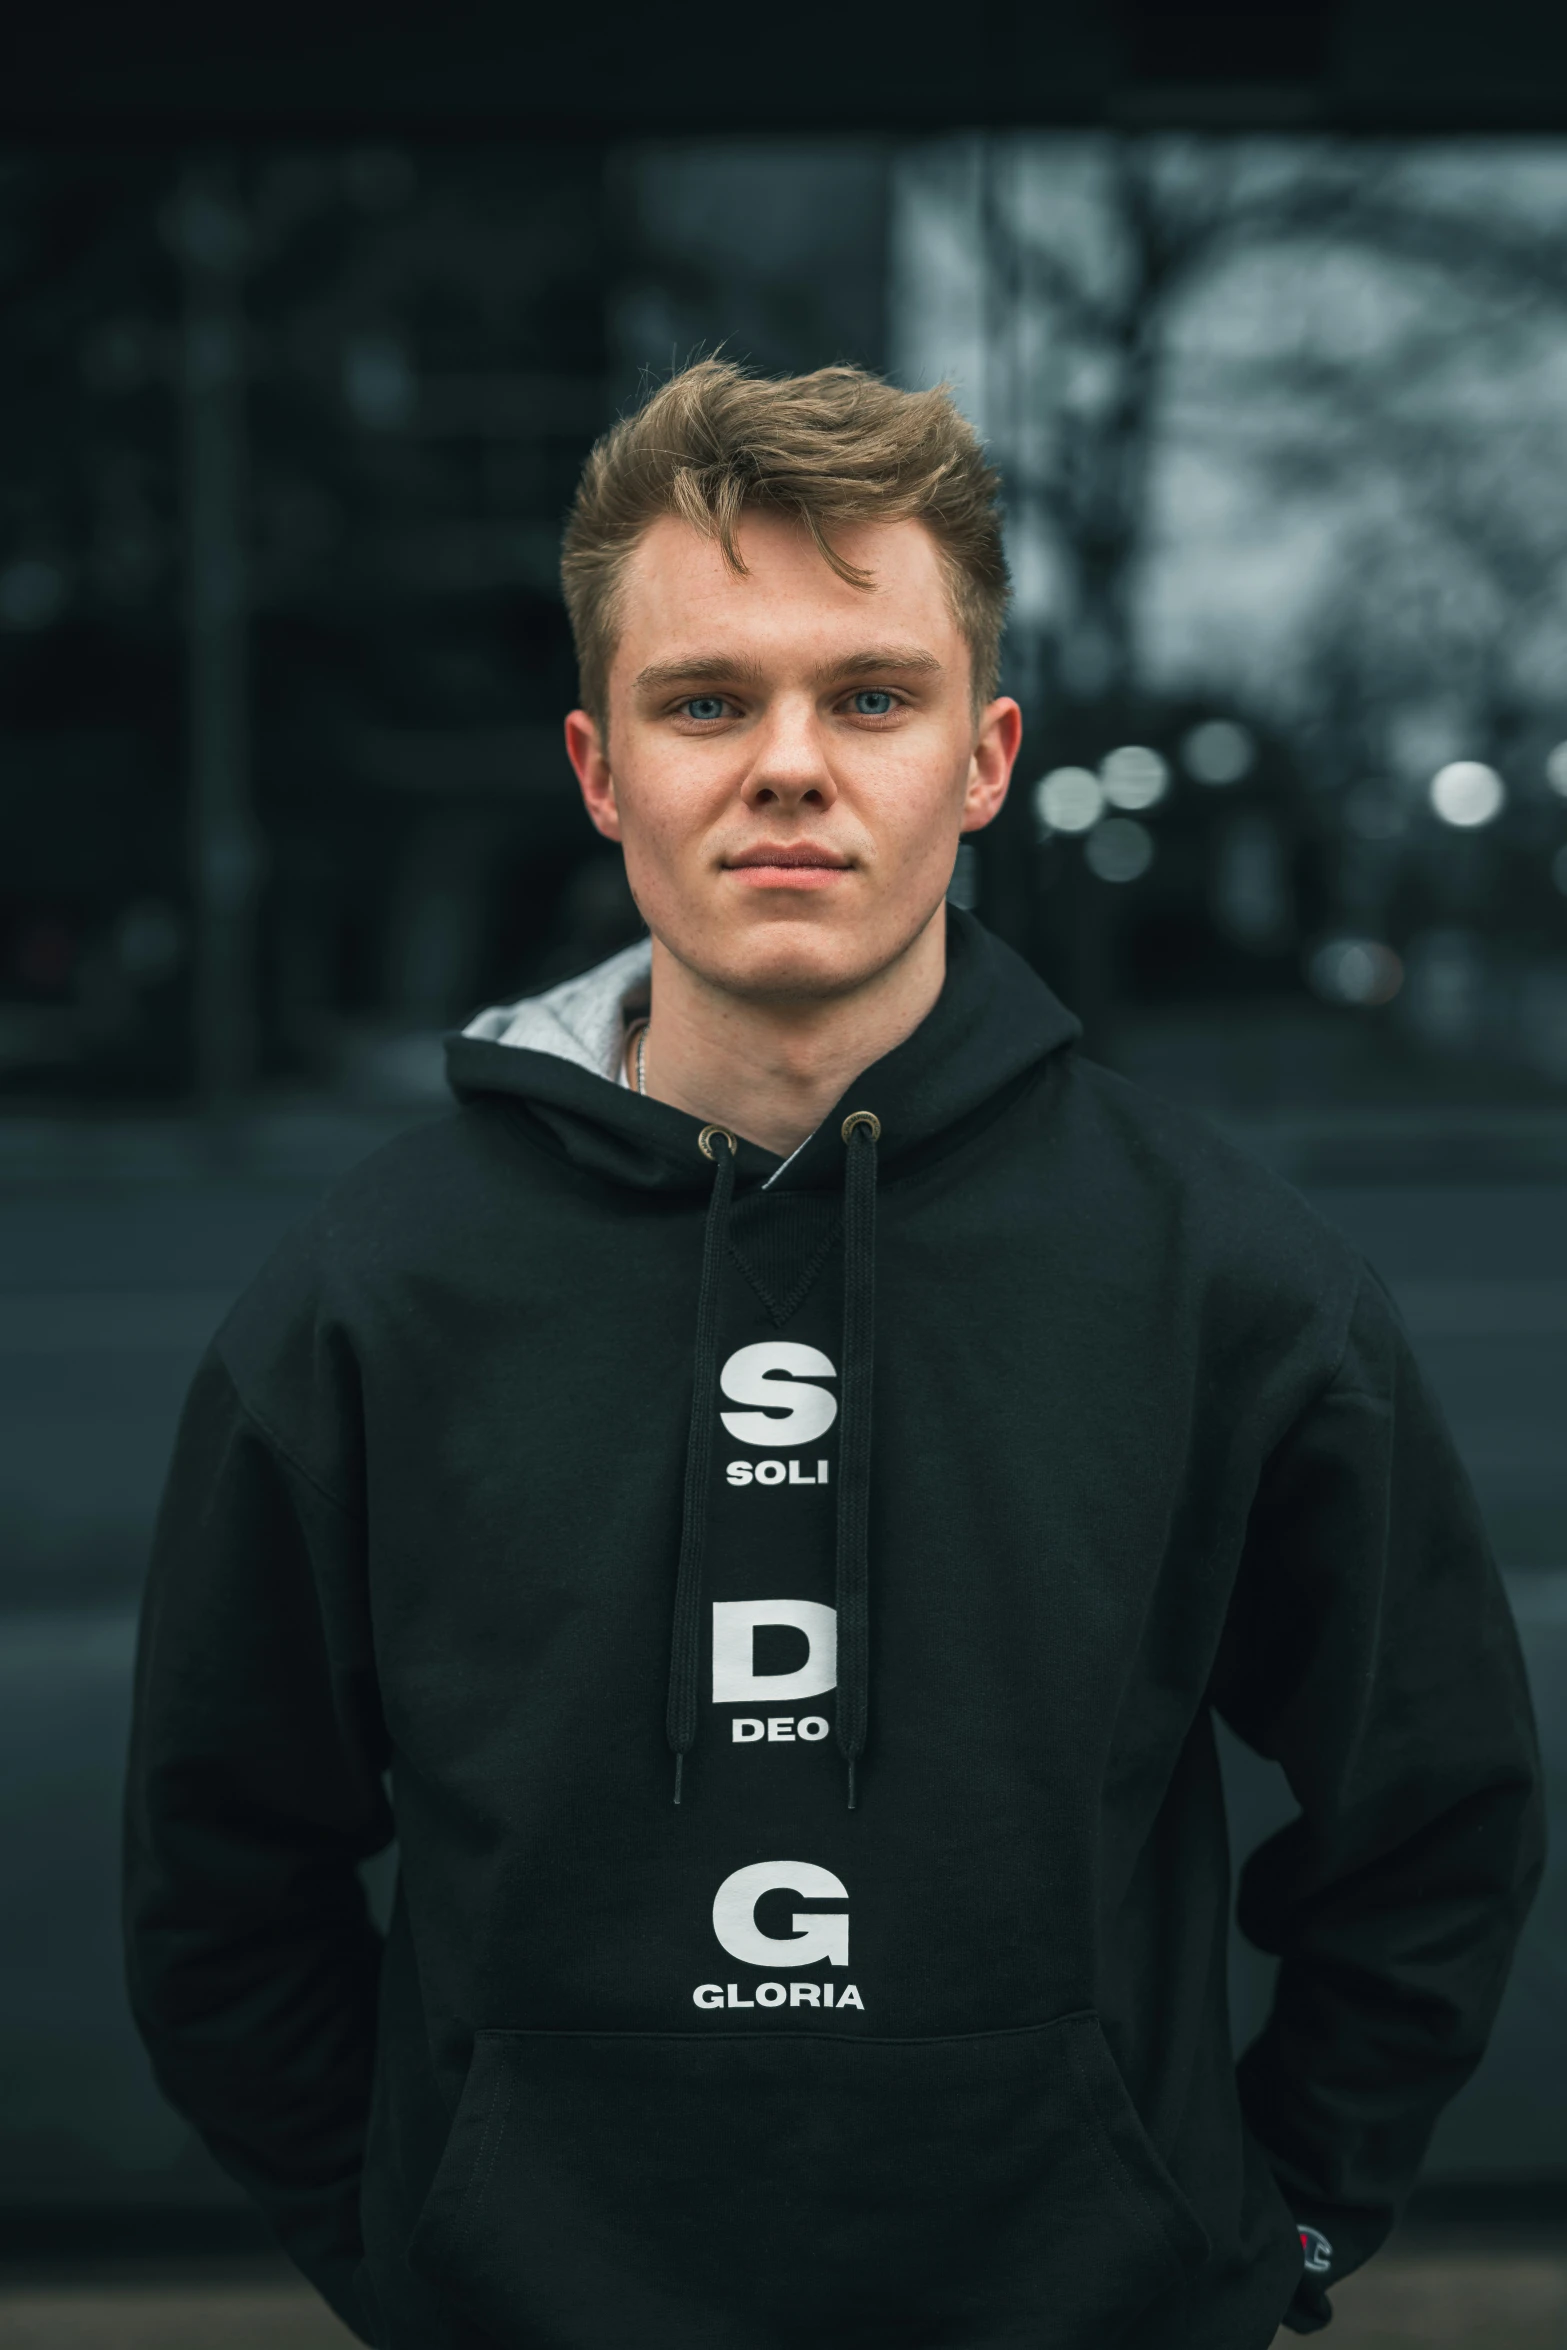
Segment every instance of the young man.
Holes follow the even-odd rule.
[[[994,689],[1006,589],[992,475],[945,394],[905,395],[849,368],[771,383],[707,362],[670,382],[593,452],[566,538],[565,579],[583,680],[566,739],[592,822],[620,845],[652,943],[472,1025],[450,1048],[457,1112],[372,1158],[281,1251],[220,1332],[189,1400],[148,1592],[129,1801],[130,1980],[160,2079],[348,2324],[385,2350],[1107,2350],[1251,2350],[1327,2322],[1324,2285],[1376,2249],[1410,2186],[1435,2116],[1479,2057],[1541,1856],[1537,1768],[1518,1649],[1469,1491],[1383,1291],[1305,1204],[1203,1129],[1079,1057],[1073,1020],[1018,958],[943,901],[959,838],[997,813],[1019,744],[1018,708]],[[1248,1865],[1244,1927],[1282,1962],[1272,2020],[1235,2069],[1224,1997],[1229,1873],[1213,1713],[1287,1770],[1301,1815]],[[397,1834],[399,1891],[384,1944],[369,1925],[356,1868]]]

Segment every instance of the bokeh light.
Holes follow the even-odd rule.
[[[1505,805],[1506,791],[1501,776],[1485,763],[1465,760],[1445,764],[1432,779],[1429,792],[1432,808],[1442,821],[1461,829],[1475,829],[1492,821]]]
[[[1567,740],[1556,745],[1546,757],[1544,773],[1550,788],[1559,795],[1567,798]]]
[[[1319,946],[1310,959],[1307,976],[1315,992],[1327,1002],[1371,1008],[1389,1002],[1403,985],[1403,964],[1397,953],[1384,942],[1364,937],[1337,937]]]
[[[1144,825],[1130,817],[1115,816],[1096,826],[1085,843],[1084,859],[1097,878],[1110,883],[1123,884],[1138,880],[1149,868],[1156,854],[1153,837]]]
[[[1101,763],[1100,778],[1105,799],[1111,807],[1124,811],[1139,812],[1154,806],[1164,797],[1169,785],[1169,764],[1158,751],[1143,745],[1125,745],[1112,750]]]
[[[1041,831],[1077,834],[1088,832],[1100,818],[1105,804],[1105,794],[1098,777],[1088,767],[1064,766],[1048,772],[1034,788],[1034,808]]]
[[[21,631],[46,628],[61,614],[67,597],[67,581],[61,568],[53,562],[31,558],[14,561],[0,573],[0,626]]]
[[[1201,723],[1187,732],[1181,747],[1182,762],[1195,781],[1211,787],[1225,787],[1243,780],[1255,763],[1256,745],[1250,730],[1233,721],[1218,719]]]

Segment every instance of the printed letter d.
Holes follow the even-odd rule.
[[[777,1701],[815,1697],[834,1689],[836,1678],[836,1609],[818,1602],[787,1599],[713,1603],[713,1702],[771,1704]],[[796,1669],[779,1673],[759,1674],[754,1671],[754,1633],[759,1626],[784,1626],[803,1632],[808,1643],[806,1661]]]

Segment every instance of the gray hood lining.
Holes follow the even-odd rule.
[[[612,1082],[619,1083],[627,1019],[646,1008],[649,993],[651,945],[645,938],[586,972],[538,996],[481,1011],[463,1030],[464,1036],[550,1055]]]
[[[463,1029],[464,1036],[551,1055],[618,1085],[624,1082],[623,1063],[627,1021],[646,1011],[650,993],[651,945],[646,939],[542,995],[482,1011]],[[802,1142],[765,1180],[762,1189],[770,1188],[786,1171],[806,1145]]]

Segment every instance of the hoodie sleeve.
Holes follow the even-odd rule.
[[[1222,1714],[1249,1744],[1284,1767],[1300,1813],[1245,1864],[1238,1901],[1241,1931],[1281,1962],[1271,2017],[1238,2066],[1242,2107],[1302,2227],[1326,2238],[1285,2322],[1306,2333],[1329,2321],[1325,2284],[1361,2264],[1386,2237],[1412,2185],[1436,2119],[1482,2055],[1544,1854],[1541,1778],[1527,1684],[1510,1610],[1465,1475],[1386,1293],[1363,1274],[1337,1374],[1269,1461],[1257,1495],[1214,1694]]]
[[[352,2328],[363,2328],[352,2282],[360,2255],[358,2192],[374,2043],[379,1940],[370,1921],[356,1864],[391,1840],[392,1825],[380,1775],[385,1757],[362,1600],[363,1527],[353,1507],[283,1454],[242,1403],[216,1352],[199,1370],[185,1410],[159,1521],[142,1622],[127,1792],[125,1914],[130,2000],[161,2086],[227,2171],[255,2198],[293,2259]]]

